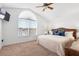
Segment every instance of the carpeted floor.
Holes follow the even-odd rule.
[[[20,43],[7,46],[3,47],[1,51],[0,49],[0,56],[56,56],[56,54],[51,52],[47,50],[41,46],[36,43],[38,42],[33,41],[32,42]]]

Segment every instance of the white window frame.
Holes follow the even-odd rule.
[[[22,28],[18,28],[18,32],[19,32],[18,35],[19,37],[26,37],[26,35],[25,36],[22,36],[22,32],[19,32],[21,30],[23,31],[23,29]],[[27,36],[30,36],[30,25],[29,24],[27,30],[28,30],[28,35]],[[35,30],[36,30],[35,35],[37,35],[37,24],[36,24],[36,27]],[[37,22],[37,20],[25,19],[25,20],[31,20],[31,21],[34,21]],[[18,22],[20,19],[24,19],[24,18],[19,18]],[[19,26],[18,26],[19,27]],[[20,33],[20,34],[19,33]]]

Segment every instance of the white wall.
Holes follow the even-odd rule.
[[[7,45],[15,43],[25,42],[30,41],[35,39],[36,38],[30,37],[18,37],[18,31],[17,27],[18,29],[17,23],[18,17],[21,11],[24,10],[28,10],[26,9],[13,8],[2,8],[4,9],[11,14],[10,21],[9,22],[5,21],[3,23],[3,37],[4,41],[3,44],[6,45]],[[38,33],[39,34],[43,34],[44,30],[45,32],[46,21],[44,21],[39,15],[37,16],[36,16],[39,21],[38,22],[38,30],[39,28]]]
[[[2,47],[2,43],[1,45],[2,41],[1,43],[2,37],[2,20],[0,18],[0,50]]]
[[[0,50],[2,47],[2,27],[3,23],[2,25],[2,20],[0,18]],[[0,4],[0,9],[2,6],[2,4]]]

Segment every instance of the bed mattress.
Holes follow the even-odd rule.
[[[38,40],[39,44],[43,46],[49,50],[61,56],[65,55],[64,50],[64,48],[68,46],[68,44],[70,44],[75,40],[67,37],[58,36],[54,35],[40,35],[39,37],[38,35]]]

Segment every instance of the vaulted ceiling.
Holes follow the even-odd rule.
[[[79,4],[77,3],[55,3],[53,6],[54,9],[52,10],[48,10],[44,12],[43,13],[42,8],[37,8],[35,7],[43,4],[41,3],[18,3],[20,4],[16,3],[12,4],[13,3],[6,3],[6,4],[0,4],[0,7],[2,5],[2,7],[4,7],[8,8],[6,7],[11,8],[28,8],[34,11],[44,17],[49,21],[52,22],[52,21],[55,22],[59,21],[57,22],[62,21],[67,21],[67,23],[70,19],[70,21],[74,22],[76,20],[76,23],[78,21],[79,17]],[[69,23],[70,23],[70,22],[69,21]],[[74,20],[74,19],[75,19],[75,20]],[[73,21],[72,21],[72,20],[73,20]]]

